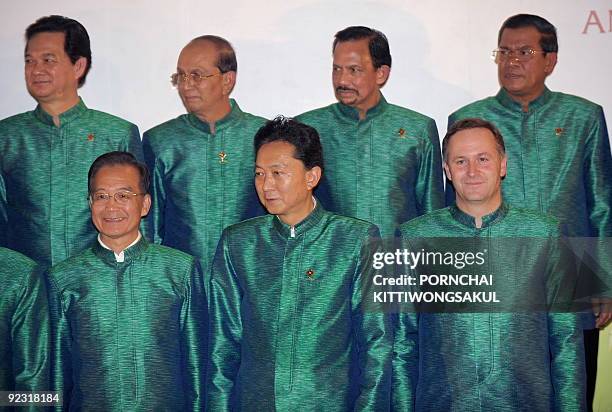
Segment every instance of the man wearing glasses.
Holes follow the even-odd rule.
[[[139,132],[135,125],[111,115],[88,108],[78,95],[78,89],[84,84],[91,65],[90,41],[86,29],[76,20],[56,15],[41,18],[26,29],[25,66],[25,79],[28,92],[39,103],[35,110],[16,115],[0,121],[0,234],[0,244],[26,255],[45,267],[55,264],[82,250],[94,240],[96,232],[91,223],[86,200],[86,175],[91,162],[101,154],[115,150],[126,150],[142,156]]]
[[[602,107],[579,97],[551,91],[545,86],[545,80],[555,69],[558,48],[556,30],[551,23],[539,16],[520,14],[506,19],[499,32],[498,47],[493,53],[498,67],[498,75],[501,88],[498,94],[465,106],[450,116],[449,127],[458,120],[470,117],[484,118],[497,126],[505,138],[508,157],[508,173],[502,185],[504,199],[515,206],[531,208],[557,217],[567,235],[574,237],[612,237],[612,161],[606,123]],[[585,331],[589,395],[592,400],[597,348],[596,331]],[[591,316],[585,317],[585,329],[604,326],[610,319],[611,313],[602,303],[594,308],[596,320]],[[447,201],[453,204],[455,196],[451,185],[447,185]]]
[[[148,242],[139,232],[140,219],[148,213],[151,203],[149,192],[149,174],[146,167],[127,152],[110,152],[96,159],[89,171],[89,200],[92,220],[99,232],[98,240],[91,247],[53,267],[48,274],[54,353],[53,371],[54,389],[63,391],[64,409],[71,410],[202,410],[204,367],[207,316],[202,273],[196,259],[182,252]]]
[[[180,97],[188,113],[157,126],[144,133],[143,142],[146,161],[152,174],[152,188],[153,208],[147,220],[148,231],[155,242],[182,250],[199,258],[205,269],[214,254],[222,229],[229,225],[263,213],[252,183],[254,157],[252,147],[253,135],[264,124],[265,119],[243,112],[230,96],[236,82],[237,64],[234,50],[228,41],[216,36],[206,35],[194,39],[184,47],[178,58],[177,71],[171,77],[172,85],[177,88]]]

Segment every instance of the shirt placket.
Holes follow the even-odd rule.
[[[67,242],[67,223],[65,202],[66,202],[68,167],[67,149],[66,142],[68,139],[69,129],[68,125],[59,127],[50,126],[50,144],[51,146],[49,164],[50,164],[50,185],[49,234],[51,257],[51,262],[56,263],[66,259],[68,247]],[[51,233],[55,234],[53,238],[50,235]]]

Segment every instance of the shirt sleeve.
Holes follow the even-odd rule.
[[[444,206],[444,194],[442,178],[442,168],[439,139],[437,128],[434,120],[428,121],[422,156],[420,160],[418,179],[416,183],[415,192],[417,199],[419,216],[425,214]]]
[[[205,390],[207,339],[207,303],[205,294],[203,273],[198,262],[195,259],[186,277],[186,291],[180,317],[182,368],[184,375],[187,408],[190,410],[204,410],[205,402]]]
[[[207,396],[206,409],[213,411],[227,411],[232,410],[232,394],[241,360],[242,322],[240,312],[240,305],[243,293],[240,286],[232,264],[228,243],[228,230],[223,232],[212,264],[210,284],[210,317],[209,328],[210,332],[209,363],[207,373]]]
[[[145,228],[144,233],[149,240],[157,244],[162,244],[165,233],[165,211],[166,197],[164,185],[164,176],[163,171],[149,140],[149,136],[145,133],[143,139],[143,147],[144,157],[151,176],[151,185],[150,189],[152,201],[151,208],[147,216],[144,220],[145,224]]]
[[[358,351],[359,373],[359,395],[355,404],[354,411],[380,411],[389,410],[390,406],[391,359],[393,342],[393,330],[390,315],[366,309],[367,305],[365,299],[371,299],[372,294],[367,292],[372,285],[371,273],[373,253],[380,244],[380,236],[377,228],[372,226],[368,235],[361,243],[359,264],[356,271],[351,300],[352,306],[352,320],[353,334]]]

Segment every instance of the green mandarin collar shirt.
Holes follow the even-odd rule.
[[[0,215],[0,244],[25,254],[44,267],[49,267],[84,249],[95,240],[96,231],[91,222],[88,200],[87,176],[90,166],[97,157],[108,152],[118,150],[131,152],[139,159],[143,159],[140,139],[137,127],[131,123],[108,114],[87,108],[80,99],[78,104],[60,115],[60,126],[56,127],[51,116],[39,106],[33,111],[13,116],[0,121]]]
[[[393,236],[398,224],[443,206],[442,168],[437,128],[433,120],[416,112],[388,103],[382,94],[379,103],[368,111],[365,119],[360,120],[357,109],[338,103],[302,114],[297,119],[316,128],[320,135],[325,163],[325,172],[316,194],[326,208],[333,212],[370,221],[379,227],[383,236]]]
[[[98,242],[83,252],[53,267],[48,274],[50,288],[54,359],[53,376],[55,389],[64,391],[64,407],[71,410],[140,411],[165,410],[202,410],[204,406],[204,385],[207,345],[207,309],[203,275],[196,260],[183,252],[149,243],[143,238],[124,251],[124,262],[117,262],[113,251],[105,248]]]
[[[307,411],[388,410],[392,343],[392,329],[386,315],[363,312],[363,283],[368,266],[368,241],[378,236],[376,227],[366,222],[333,214],[324,210],[319,202],[310,215],[292,228],[273,215],[254,218],[229,227],[224,230],[212,267],[210,332],[211,336],[209,372],[207,380],[207,407],[213,411],[236,410],[303,410]]]
[[[586,405],[585,396],[584,353],[581,328],[576,313],[549,312],[524,310],[520,312],[490,313],[402,313],[394,347],[396,354],[393,364],[393,405],[396,410],[438,411],[451,410],[468,411],[584,411]],[[534,288],[541,288],[541,283],[547,278],[546,288],[556,288],[559,273],[566,269],[559,263],[560,253],[554,240],[560,236],[557,221],[533,211],[513,207],[504,202],[497,210],[483,218],[482,228],[476,228],[474,218],[454,206],[438,210],[401,225],[401,237],[416,250],[427,244],[429,238],[459,238],[451,246],[466,244],[473,238],[482,238],[488,246],[485,264],[493,277],[494,287],[501,302],[506,297],[505,288],[516,296],[535,297]],[[497,238],[508,238],[502,246],[513,250],[496,249],[502,242],[492,242]],[[470,268],[453,272],[457,274],[469,274]],[[526,243],[524,238],[534,238],[532,243]],[[546,295],[540,298],[546,302]]]
[[[264,213],[256,194],[253,181],[254,159],[253,138],[257,130],[265,123],[265,119],[243,112],[235,101],[231,99],[231,113],[215,123],[216,133],[211,135],[209,125],[192,114],[185,114],[162,124],[144,133],[143,143],[146,162],[152,174],[152,209],[147,218],[147,235],[157,243],[176,248],[199,258],[203,268],[208,268],[222,231],[226,226]]]
[[[502,183],[503,198],[510,204],[539,211],[545,214],[551,214],[559,219],[566,234],[573,237],[612,237],[612,159],[605,117],[602,107],[579,97],[551,91],[546,87],[544,92],[529,104],[527,112],[502,89],[496,95],[470,104],[460,109],[449,117],[449,126],[461,118],[476,117],[490,121],[498,127],[504,138],[508,160],[507,174]],[[455,195],[450,182],[447,186],[447,204],[453,204]]]
[[[50,331],[46,288],[36,264],[30,259],[14,251],[0,247],[0,391],[46,391],[51,390],[49,373]],[[31,410],[39,410],[34,405]]]

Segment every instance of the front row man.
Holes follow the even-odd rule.
[[[339,216],[326,211],[312,195],[323,173],[323,156],[318,134],[315,129],[290,119],[277,118],[260,129],[255,137],[256,162],[255,169],[255,185],[260,200],[270,214],[236,224],[224,230],[213,263],[211,278],[211,330],[209,375],[207,381],[207,409],[212,410],[292,410],[296,408],[332,411],[361,410],[388,410],[389,393],[392,334],[386,315],[363,312],[362,281],[368,265],[363,263],[362,254],[370,239],[377,237],[378,231],[374,225],[356,219]]]
[[[414,401],[415,409],[421,411],[435,410],[572,411],[585,411],[585,378],[582,334],[576,314],[510,310],[505,313],[424,313],[418,314],[418,327],[414,323],[414,316],[404,313],[396,341],[402,343],[394,348],[399,355],[394,362],[395,372],[408,383],[402,392],[394,385],[394,399],[399,409],[408,409]],[[554,243],[560,232],[557,221],[533,211],[516,208],[502,201],[501,180],[505,176],[507,161],[502,136],[491,123],[478,119],[466,119],[453,124],[443,141],[444,169],[456,192],[456,205],[427,214],[402,225],[400,234],[408,245],[432,238],[460,238],[483,241],[490,248],[502,242],[507,248],[500,248],[501,255],[489,250],[488,267],[497,269],[499,261],[512,262],[491,273],[497,283],[510,285],[511,292],[534,297],[534,289],[523,285],[540,285],[537,281],[553,279],[564,267],[556,264]],[[406,372],[415,369],[418,358],[418,386],[406,379],[416,375]],[[524,247],[525,244],[550,246],[545,248]],[[550,283],[543,292],[549,292],[556,284]],[[467,242],[456,239],[453,248]],[[414,393],[415,399],[407,398],[404,393]],[[407,359],[413,361],[403,364],[399,362]],[[545,274],[537,269],[547,268]],[[536,240],[550,240],[540,244]]]
[[[99,233],[97,241],[83,252],[53,267],[49,273],[51,312],[55,327],[55,352],[60,355],[55,366],[55,388],[63,390],[64,407],[68,410],[201,410],[203,406],[203,356],[206,352],[206,307],[202,274],[195,259],[180,251],[148,243],[139,231],[139,223],[150,209],[149,174],[146,167],[127,152],[111,152],[96,158],[89,171],[89,198],[92,220]]]

